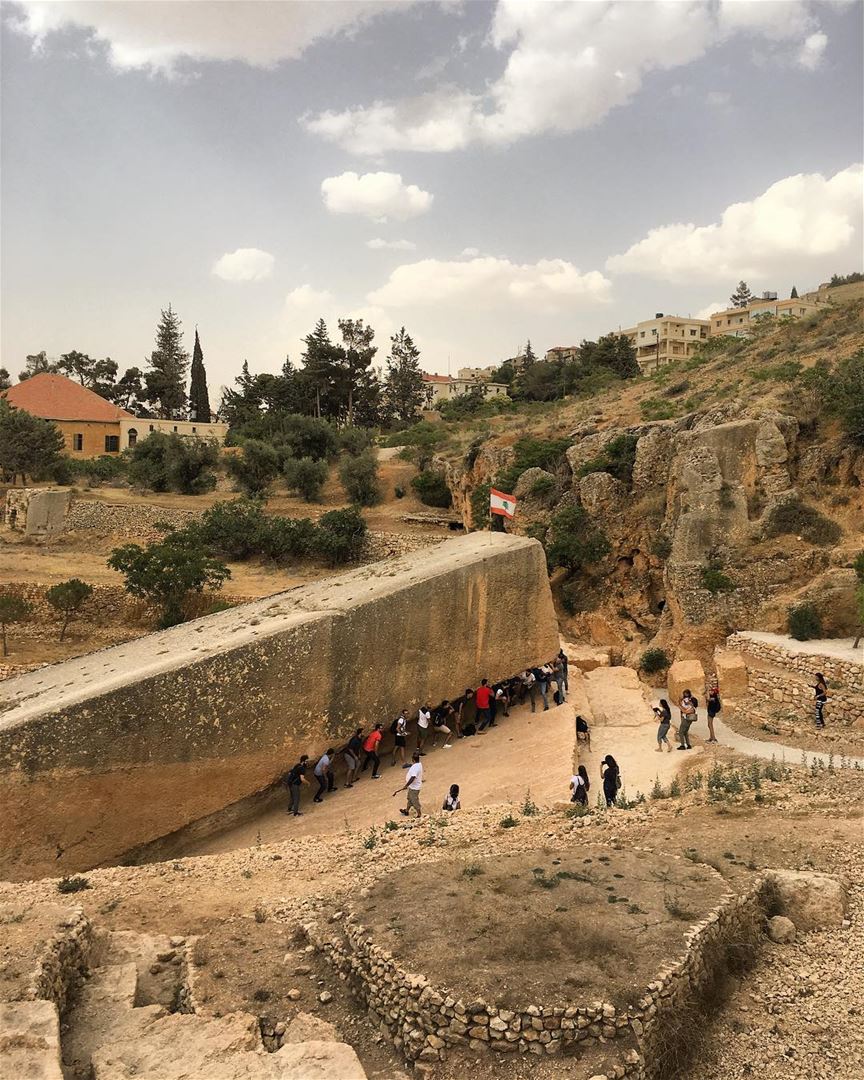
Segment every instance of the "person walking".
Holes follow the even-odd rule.
[[[346,788],[351,788],[358,776],[360,765],[360,758],[363,742],[363,729],[361,727],[356,729],[343,750],[343,756],[346,766]]]
[[[587,807],[588,803],[588,792],[590,789],[590,782],[586,767],[580,764],[575,775],[571,777],[570,785],[571,797],[571,802],[581,804]]]
[[[814,691],[814,712],[815,726],[817,730],[821,730],[825,728],[824,714],[824,708],[827,703],[829,695],[826,679],[822,673],[817,672],[815,675],[815,683],[811,687]]]
[[[562,705],[566,700],[566,694],[562,663],[560,657],[556,656],[551,665],[552,671],[552,676],[556,685],[556,689],[553,695],[553,701],[555,705]]]
[[[317,803],[323,802],[323,795],[326,788],[328,794],[335,790],[333,770],[332,769],[332,758],[335,753],[335,749],[331,747],[319,758],[314,770],[314,775],[318,783],[318,791],[314,797],[313,801]]]
[[[418,709],[417,730],[417,749],[421,756],[425,756],[425,752],[423,748],[429,735],[429,731],[432,713],[428,704],[424,704]]]
[[[372,775],[372,779],[380,779],[379,766],[380,768],[380,758],[378,754],[378,748],[383,737],[382,730],[383,726],[380,723],[375,725],[373,729],[363,743],[363,750],[365,754],[362,770],[364,773],[371,762],[373,766]]]
[[[286,812],[295,816],[302,816],[302,812],[299,810],[301,789],[302,785],[308,785],[305,775],[308,767],[308,755],[303,754],[299,760],[289,771],[285,779],[285,783],[291,799],[291,808]]]
[[[622,784],[619,766],[612,755],[607,755],[601,764],[601,778],[607,807],[613,807],[620,791]]]
[[[409,764],[405,762],[405,749],[407,745],[407,710],[403,709],[391,725],[391,732],[394,736],[394,744],[391,759],[391,766],[395,767],[397,752],[399,756],[402,768],[408,769]]]
[[[689,689],[685,690],[679,703],[680,721],[678,734],[679,744],[676,750],[688,750],[692,749],[689,739],[689,729],[697,717],[698,700],[694,697]]]
[[[443,736],[444,740],[443,748],[451,748],[451,737],[456,715],[456,711],[450,701],[444,700],[433,715],[433,725],[434,729],[432,746],[437,748],[439,735]]]
[[[532,670],[527,669],[521,673],[521,694],[520,703],[524,703],[526,695],[529,696],[532,714],[536,710],[535,699],[536,678]]]
[[[488,684],[488,680],[484,678],[475,692],[474,696],[476,704],[478,724],[477,727],[478,733],[484,733],[491,722],[492,718],[491,708],[492,692]]]
[[[709,735],[707,742],[712,743],[717,743],[714,727],[714,718],[721,712],[722,705],[719,694],[719,687],[716,681],[712,683],[708,692],[706,705],[707,707],[707,720]]]
[[[653,711],[658,721],[657,740],[657,744],[656,752],[662,752],[664,744],[668,752],[673,751],[668,738],[668,733],[671,726],[672,718],[671,709],[666,699],[660,699],[658,706],[654,707]]]
[[[443,811],[452,812],[461,809],[461,804],[459,796],[460,790],[459,785],[453,784],[450,788],[448,794],[445,798],[442,807]]]
[[[412,756],[412,763],[408,768],[405,784],[393,793],[394,797],[403,791],[407,791],[407,806],[399,811],[403,816],[410,817],[410,811],[414,809],[419,820],[421,816],[420,792],[422,787],[423,771],[423,766],[420,760],[419,752],[415,750]]]

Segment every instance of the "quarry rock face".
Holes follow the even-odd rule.
[[[0,690],[0,868],[10,878],[78,870],[117,857],[261,790],[287,771],[301,753],[320,754],[329,745],[339,746],[355,727],[389,722],[402,709],[455,696],[487,676],[492,682],[549,659],[560,646],[543,551],[537,541],[496,533],[480,533],[449,541],[421,554],[380,563],[206,617],[136,641],[6,681]]]

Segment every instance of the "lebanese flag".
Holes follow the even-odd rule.
[[[513,495],[503,493],[493,488],[490,491],[490,513],[502,516],[512,519],[515,517],[516,505],[517,501]]]

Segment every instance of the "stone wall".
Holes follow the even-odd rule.
[[[542,548],[537,542],[498,533],[454,539],[413,557],[387,561],[216,614],[109,649],[0,683],[0,872],[11,878],[66,873],[115,859],[267,787],[303,752],[313,754],[344,741],[353,728],[391,719],[401,708],[451,696],[483,677],[498,680],[556,653],[558,636]]]
[[[796,651],[793,645],[763,640],[756,635],[740,632],[728,636],[726,647],[741,655],[747,669],[748,690],[746,703],[747,710],[770,721],[785,722],[791,731],[802,726],[812,727],[814,714],[814,694],[812,688],[815,671],[821,671],[828,681],[829,699],[824,711],[825,722],[837,726],[864,727],[864,657],[858,662],[840,657],[811,651]]]
[[[163,537],[165,532],[156,526],[163,523],[175,528],[182,528],[201,516],[200,510],[162,507],[146,503],[110,503],[92,499],[74,499],[71,504],[66,519],[66,528],[70,531],[91,531],[124,537],[139,543],[147,542]]]
[[[80,907],[70,910],[69,915],[61,922],[56,931],[47,941],[31,978],[26,997],[31,1000],[43,999],[53,1002],[62,1017],[71,997],[87,976],[92,943],[91,923]]]

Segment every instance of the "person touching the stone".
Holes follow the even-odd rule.
[[[403,791],[407,791],[407,806],[399,810],[402,815],[408,817],[411,810],[415,810],[417,818],[421,817],[420,793],[422,788],[423,770],[419,752],[415,750],[412,756],[412,763],[408,768],[405,784],[392,793],[394,797]]]
[[[391,758],[391,766],[395,766],[397,753],[398,753],[402,767],[407,769],[410,766],[405,761],[405,749],[407,745],[407,710],[403,709],[395,720],[391,726],[391,732],[394,736],[394,745]]]
[[[323,802],[323,795],[326,787],[327,794],[335,790],[333,770],[332,767],[332,758],[336,751],[331,747],[322,755],[315,767],[314,772],[315,777],[318,783],[318,791],[314,797],[313,801],[317,803]]]
[[[303,754],[299,760],[289,771],[285,779],[285,783],[291,799],[291,808],[286,812],[295,816],[302,816],[299,806],[302,785],[308,785],[305,775],[308,767],[308,755]]]
[[[577,715],[575,719],[577,742],[584,742],[588,752],[591,752],[591,737],[589,724],[581,715]]]
[[[372,779],[380,779],[379,766],[380,768],[380,758],[378,754],[378,748],[383,737],[382,730],[383,726],[380,723],[375,725],[373,729],[363,743],[363,748],[365,755],[362,771],[365,772],[371,762],[372,764]]]
[[[417,728],[417,749],[421,756],[425,756],[425,752],[423,748],[429,735],[432,712],[428,703],[420,706],[418,711]]]
[[[477,729],[478,733],[484,733],[486,728],[490,725],[492,718],[491,704],[492,698],[492,691],[488,684],[488,680],[484,678],[481,682],[480,686],[476,689],[474,697],[476,703],[478,724]]]
[[[346,766],[346,788],[351,788],[358,775],[360,767],[360,756],[363,744],[363,728],[357,728],[345,747],[343,752],[343,756]]]

